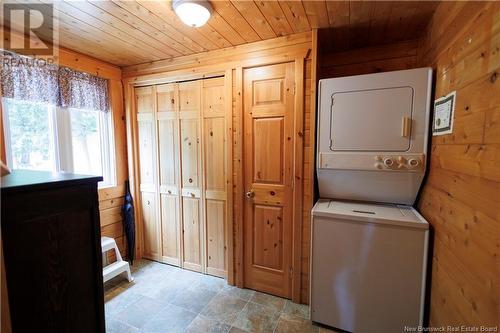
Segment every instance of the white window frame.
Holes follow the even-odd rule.
[[[71,116],[70,111],[65,109],[48,104],[46,104],[48,109],[50,143],[51,147],[50,151],[53,152],[52,161],[52,171],[61,172],[73,172],[74,168],[73,163],[73,154],[71,128]],[[111,110],[106,113],[98,111],[94,111],[99,113],[98,122],[99,120],[100,143],[102,175],[104,180],[98,183],[99,188],[111,187],[116,186],[116,165],[113,118]],[[3,98],[1,98],[5,149],[7,161],[7,166],[12,169],[13,165],[11,141],[9,115],[9,111],[4,102]]]

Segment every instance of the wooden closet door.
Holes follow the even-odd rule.
[[[244,70],[244,179],[246,195],[244,221],[244,286],[291,299],[292,240],[293,224],[292,216],[293,208],[293,159],[294,137],[293,132],[294,110],[294,63],[288,63],[248,69]]]
[[[180,169],[179,146],[179,116],[176,84],[164,84],[156,86],[158,132],[159,158],[159,189],[161,224],[160,222],[161,232],[159,236],[161,240],[161,261],[178,266],[180,265],[180,245],[181,241],[180,224]]]
[[[154,99],[154,87],[141,87],[135,89],[138,129],[138,141],[139,152],[140,174],[141,205],[143,232],[143,257],[157,260],[159,255],[159,228],[156,211],[157,207],[156,196],[156,184],[157,180],[156,169],[156,141],[154,115],[155,102]]]
[[[227,221],[226,210],[227,188],[226,184],[227,172],[226,163],[227,159],[226,142],[225,78],[203,79],[202,96],[203,139],[204,163],[205,205],[205,226],[206,232],[205,243],[206,253],[205,257],[207,273],[213,275],[221,277],[227,277],[226,246],[226,225]]]
[[[202,181],[201,158],[200,112],[201,82],[199,81],[178,83],[179,95],[180,125],[181,155],[181,183],[182,205],[183,250],[183,267],[192,270],[203,272],[203,248],[201,242],[203,235],[203,230],[201,220],[202,213],[201,188]]]

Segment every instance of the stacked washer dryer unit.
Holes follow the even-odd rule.
[[[429,67],[409,70],[320,80],[318,92],[317,175],[320,197],[312,212],[311,317],[313,321],[351,332],[402,332],[406,328],[422,325],[423,318],[428,239],[428,224],[413,206],[425,173],[428,141],[432,72]]]

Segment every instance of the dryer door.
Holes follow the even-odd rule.
[[[411,86],[340,92],[333,93],[330,118],[330,151],[387,151],[404,152],[410,148],[411,132],[411,124],[414,92]]]

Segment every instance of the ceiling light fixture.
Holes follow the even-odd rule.
[[[173,0],[172,7],[178,17],[187,25],[194,27],[198,27],[203,26],[207,22],[211,15],[212,11],[212,7],[208,0]]]

